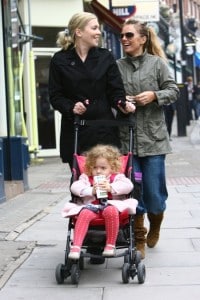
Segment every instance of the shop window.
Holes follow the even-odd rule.
[[[39,40],[35,39],[33,43],[33,47],[40,47],[44,48],[48,47],[52,48],[56,47],[56,43],[57,35],[59,31],[63,31],[64,30],[63,26],[62,28],[58,27],[32,27],[32,34],[34,35],[42,38],[42,40]]]

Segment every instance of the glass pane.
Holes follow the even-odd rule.
[[[63,31],[64,29],[64,27],[60,28],[61,27],[34,27],[33,25],[32,30],[33,35],[40,37],[43,40],[39,40],[35,39],[33,42],[33,46],[34,48],[37,47],[43,48],[44,47],[56,47],[56,45],[57,35],[59,31]]]
[[[37,56],[37,59],[35,60],[36,80],[36,84],[37,110],[38,130],[39,144],[42,149],[49,149],[56,148],[55,129],[54,115],[54,111],[50,104],[49,100],[48,89],[48,82],[49,70],[50,56]]]

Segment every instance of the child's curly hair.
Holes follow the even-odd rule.
[[[89,176],[93,175],[92,174],[93,166],[94,168],[97,159],[101,157],[107,159],[107,160],[110,165],[113,172],[113,173],[117,173],[120,171],[121,167],[121,162],[120,158],[121,154],[118,148],[110,145],[103,145],[99,144],[89,150],[86,154],[86,159],[85,163],[84,172]]]

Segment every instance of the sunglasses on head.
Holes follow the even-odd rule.
[[[122,39],[124,36],[128,39],[130,39],[134,37],[134,33],[130,32],[126,32],[128,33],[123,33],[125,34],[121,33],[120,35],[120,39]]]

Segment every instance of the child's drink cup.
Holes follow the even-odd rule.
[[[97,188],[96,193],[96,195],[98,199],[101,198],[107,198],[108,196],[107,191],[103,190],[99,188]],[[98,176],[94,176],[94,182],[98,184],[101,183],[106,180],[106,176],[104,175],[96,175]]]

